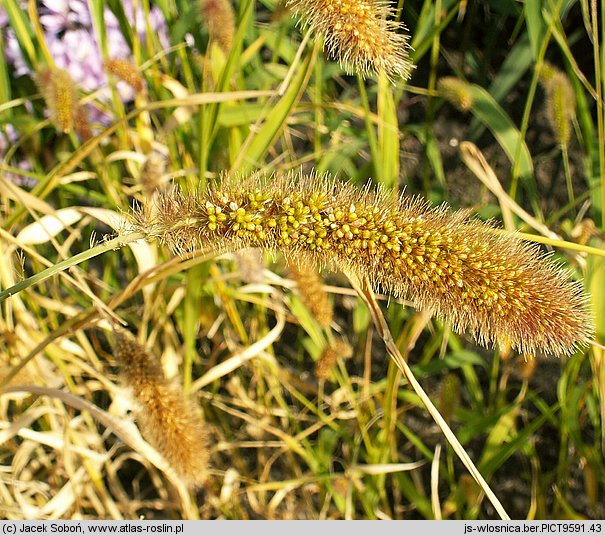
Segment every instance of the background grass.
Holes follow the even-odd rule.
[[[226,255],[216,258],[176,259],[155,244],[112,251],[30,288],[2,303],[0,350],[4,391],[0,396],[0,516],[7,518],[186,518],[273,519],[494,518],[495,513],[385,351],[366,308],[341,274],[323,274],[335,317],[327,332],[304,304],[279,255]],[[401,1],[398,9],[410,32],[416,69],[409,83],[356,79],[324,56],[318,35],[306,41],[282,4],[244,0],[235,3],[236,31],[230,52],[208,46],[208,33],[196,2],[157,0],[167,21],[172,49],[163,51],[152,33],[141,43],[118,1],[90,0],[100,48],[107,50],[103,9],[113,10],[148,87],[148,94],[123,105],[116,90],[104,105],[115,119],[87,143],[57,132],[45,117],[43,102],[29,77],[18,77],[0,53],[0,127],[15,126],[19,138],[6,149],[0,168],[0,284],[3,288],[87,249],[91,243],[115,231],[109,224],[143,198],[142,169],[152,151],[165,160],[165,176],[186,189],[199,188],[223,172],[244,174],[316,168],[363,186],[368,182],[474,211],[479,217],[502,219],[510,230],[541,234],[552,247],[566,239],[578,248],[554,247],[554,254],[583,280],[592,297],[598,342],[605,343],[603,231],[605,227],[605,144],[602,89],[603,6],[589,1]],[[517,518],[605,518],[605,355],[597,345],[566,359],[519,356],[503,350],[485,350],[411,308],[385,299],[383,309],[397,346],[510,515]],[[210,477],[203,489],[192,493],[162,471],[130,423],[132,406],[111,355],[110,337],[101,320],[113,312],[123,319],[202,408],[212,440]],[[570,145],[561,147],[548,119],[548,102],[538,77],[546,60],[568,76],[577,102]],[[34,68],[48,59],[36,10],[21,7],[16,0],[2,0],[26,62]],[[336,362],[329,380],[319,381],[312,372],[330,337],[346,339],[353,349],[352,359]],[[465,81],[474,104],[464,113],[437,91],[439,79],[453,75]],[[53,236],[38,232],[35,221],[58,214],[62,222]]]

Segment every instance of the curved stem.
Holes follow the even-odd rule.
[[[465,450],[417,380],[408,364],[400,352],[392,337],[389,327],[376,300],[369,281],[366,277],[361,281],[354,277],[349,277],[352,284],[369,309],[375,325],[389,353],[397,366],[408,381],[425,406],[431,416],[440,428],[447,440],[477,483],[481,488],[494,507],[501,519],[511,520],[506,511]]]

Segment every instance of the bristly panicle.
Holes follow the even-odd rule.
[[[207,435],[200,413],[192,403],[185,402],[183,394],[176,384],[165,379],[159,364],[135,339],[130,333],[117,328],[114,332],[115,338],[115,357],[120,365],[123,381],[131,390],[138,405],[136,417],[144,437],[159,450],[179,476],[190,486],[200,486],[206,478],[209,456]]]
[[[180,252],[201,248],[221,252],[247,247],[278,249],[293,263],[301,260],[367,278],[377,287],[405,298],[421,309],[426,309],[451,323],[457,332],[468,330],[480,344],[506,344],[523,353],[533,353],[539,349],[550,354],[569,354],[592,338],[593,325],[581,284],[570,280],[568,273],[554,263],[536,246],[501,232],[492,225],[469,218],[466,213],[449,211],[446,207],[430,208],[425,201],[405,197],[395,200],[389,194],[357,188],[326,177],[289,175],[272,177],[266,181],[256,179],[232,184],[226,180],[194,195],[172,192],[159,197],[157,210],[134,213],[134,228]]]
[[[469,84],[460,78],[452,77],[443,77],[438,80],[437,88],[442,97],[449,101],[461,111],[468,112],[472,107],[474,103],[474,98],[469,88]]]
[[[82,141],[86,141],[93,136],[85,109],[79,104],[77,87],[70,74],[64,69],[42,67],[36,73],[35,82],[43,96],[53,122],[57,129],[64,133],[69,133],[74,129]]]
[[[545,63],[542,67],[540,74],[540,80],[543,86],[546,96],[546,103],[548,118],[558,141],[561,146],[567,146],[571,138],[573,127],[572,122],[576,115],[576,96],[572,85],[566,74],[549,63]]]
[[[287,4],[299,18],[303,26],[324,36],[324,45],[330,55],[334,58],[349,72],[357,72],[364,77],[372,73],[384,73],[391,79],[396,77],[409,78],[413,67],[408,53],[409,45],[404,25],[393,20],[394,11],[387,2],[380,0],[288,0]]]
[[[199,4],[203,22],[206,26],[208,30],[210,41],[216,43],[226,55],[230,52],[232,45],[235,32],[235,16],[231,0],[199,0]]]
[[[71,132],[74,126],[74,118],[75,112],[78,106],[78,98],[75,84],[70,75],[66,70],[54,68],[40,68],[36,74],[36,83],[44,98],[51,115],[51,117],[58,130],[65,133]]]
[[[350,345],[344,339],[336,339],[332,345],[329,345],[325,348],[315,366],[315,374],[318,380],[329,380],[332,370],[335,366],[338,359],[348,360],[352,355],[353,351]]]
[[[146,83],[138,67],[128,60],[120,58],[111,58],[106,60],[105,60],[103,64],[106,71],[120,79],[130,86],[136,93],[142,93],[146,88]]]

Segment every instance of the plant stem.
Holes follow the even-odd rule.
[[[145,238],[144,233],[131,233],[126,235],[122,235],[80,253],[70,258],[60,262],[0,292],[0,302],[34,285],[46,280],[54,275],[94,257],[111,250],[116,250],[131,242]]]

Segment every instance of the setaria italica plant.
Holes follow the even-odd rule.
[[[375,286],[411,301],[416,307],[433,311],[436,316],[450,322],[457,332],[469,331],[480,344],[508,344],[522,353],[533,353],[540,349],[549,354],[568,354],[591,339],[593,328],[586,297],[579,282],[571,281],[568,273],[553,262],[536,246],[501,232],[492,225],[472,219],[464,211],[452,212],[445,207],[431,208],[421,199],[405,197],[395,200],[387,192],[359,189],[327,177],[289,175],[231,183],[227,179],[193,195],[176,190],[160,195],[154,210],[140,209],[134,213],[134,230],[166,244],[178,253],[200,248],[223,252],[250,246],[281,250],[289,262],[315,264],[341,270],[358,278],[367,277]]]

